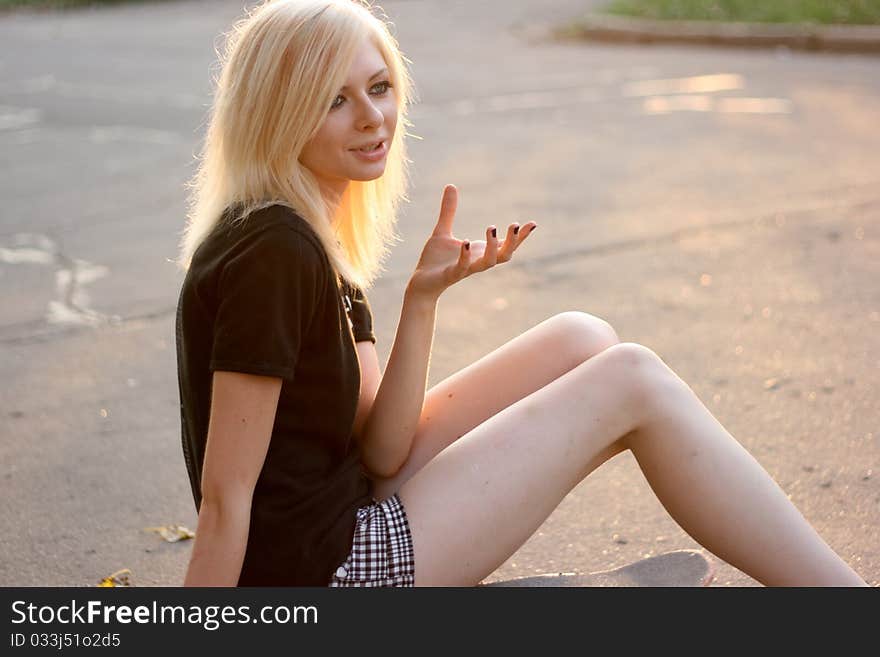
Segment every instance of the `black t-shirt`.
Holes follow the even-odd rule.
[[[340,291],[334,270],[319,239],[307,221],[286,207],[275,205],[252,214],[243,225],[233,226],[226,215],[195,252],[180,293],[176,321],[178,368],[183,450],[197,510],[201,502],[201,477],[209,421],[213,371],[220,370],[279,377],[283,380],[269,448],[253,494],[247,547],[238,586],[324,586],[351,549],[357,508],[372,501],[372,484],[361,469],[359,446],[351,435],[360,390],[360,372],[355,341],[374,340],[369,302],[360,289],[346,282]]]

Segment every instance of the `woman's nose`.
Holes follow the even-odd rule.
[[[362,102],[357,119],[359,129],[372,128],[378,127],[382,125],[384,121],[384,116],[381,110],[370,100]]]

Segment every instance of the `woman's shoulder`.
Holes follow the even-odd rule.
[[[243,242],[273,246],[277,249],[292,248],[301,248],[306,244],[306,251],[313,251],[325,261],[326,255],[320,239],[313,227],[303,216],[288,206],[280,204],[271,204],[256,209],[245,215],[239,214],[233,218],[229,227],[230,232],[237,232],[238,241]],[[233,217],[228,209],[225,217]]]
[[[280,205],[267,205],[245,215],[232,209],[225,210],[220,223],[195,253],[190,270],[190,278],[219,276],[220,281],[231,276],[241,276],[244,271],[274,270],[304,273],[309,272],[321,279],[332,277],[332,267],[319,238],[306,220],[290,208]]]
[[[284,226],[302,234],[320,244],[320,240],[314,228],[301,214],[289,206],[276,203],[264,206],[254,210],[247,216],[247,222],[251,223],[256,227],[276,228]]]
[[[186,278],[191,281],[210,280],[221,280],[231,275],[239,276],[244,271],[258,265],[260,269],[273,268],[290,271],[310,271],[320,278],[331,278],[332,267],[319,238],[306,220],[290,208],[280,205],[273,205],[258,209],[245,216],[230,209],[226,210],[218,223],[195,251]]]

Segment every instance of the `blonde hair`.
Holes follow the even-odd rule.
[[[234,25],[227,38],[210,118],[196,173],[188,185],[191,189],[187,224],[180,245],[178,267],[188,271],[194,252],[229,208],[235,208],[233,222],[242,222],[256,210],[278,203],[291,208],[311,224],[338,274],[363,289],[369,288],[378,275],[395,239],[396,212],[400,201],[406,199],[409,162],[406,155],[407,110],[412,101],[413,86],[397,43],[389,31],[387,19],[375,16],[367,0],[267,0]],[[337,207],[330,207],[321,194],[317,179],[298,159],[303,148],[319,130],[339,89],[344,85],[357,50],[365,37],[371,38],[385,60],[398,102],[398,128],[389,147],[384,175],[372,181],[351,181]]]

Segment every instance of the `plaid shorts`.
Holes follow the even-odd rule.
[[[376,502],[358,509],[351,553],[332,575],[328,587],[414,587],[414,554],[412,538],[404,508],[397,494],[381,502]]]

